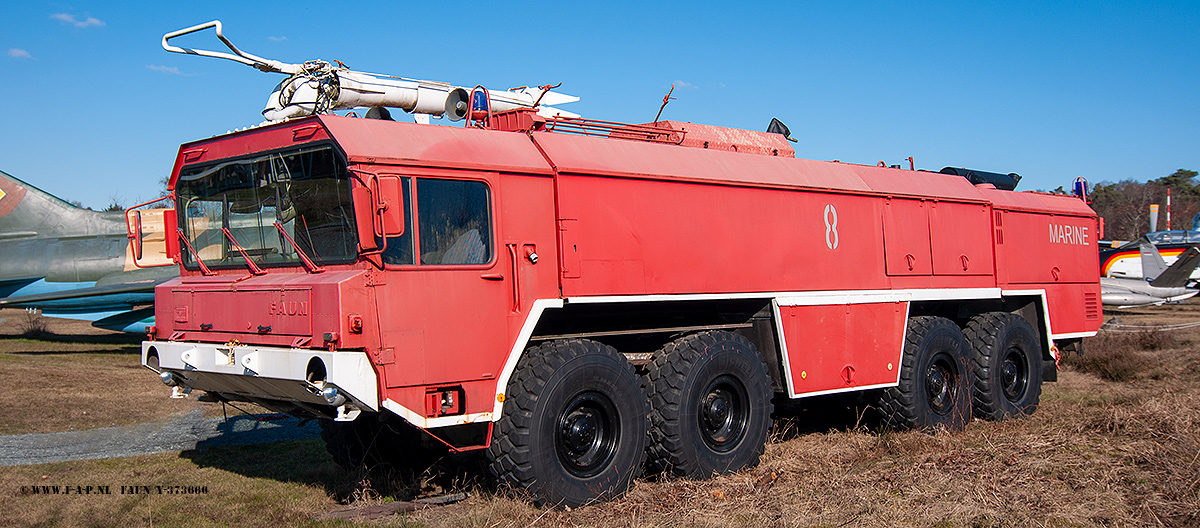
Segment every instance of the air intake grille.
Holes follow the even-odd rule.
[[[1096,320],[1101,318],[1101,308],[1098,294],[1094,293],[1084,293],[1084,300],[1085,316],[1087,320]]]

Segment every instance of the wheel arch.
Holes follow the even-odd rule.
[[[768,368],[773,392],[788,394],[787,369],[779,309],[781,296],[797,296],[784,293],[758,294],[666,295],[591,297],[536,300],[497,380],[497,397],[490,420],[497,420],[502,411],[508,384],[518,361],[527,348],[548,339],[568,337],[592,339],[614,347],[628,358],[637,353],[648,354],[671,340],[687,333],[709,329],[726,329],[744,336],[754,344]],[[886,291],[888,299],[907,302],[909,306],[908,318],[926,315],[945,317],[964,327],[974,315],[997,311],[1015,313],[1028,320],[1038,334],[1043,360],[1052,365],[1055,359],[1052,351],[1053,341],[1044,290],[1024,290],[975,289],[964,292],[963,298],[913,298],[910,291]],[[631,335],[596,335],[616,329],[676,328],[677,332],[653,332]],[[809,294],[819,300],[818,304],[838,303],[824,293]],[[856,292],[867,297],[881,292]],[[724,325],[745,325],[730,329]],[[1054,371],[1047,370],[1051,382]]]
[[[1056,359],[1054,353],[1054,335],[1049,321],[1046,294],[1042,289],[1028,291],[1004,291],[1000,298],[987,299],[947,300],[914,302],[911,308],[910,317],[925,315],[931,315],[945,317],[955,322],[961,327],[965,328],[970,319],[981,314],[991,312],[1002,312],[1015,314],[1028,321],[1037,333],[1043,361],[1052,361]]]
[[[594,340],[616,348],[637,366],[648,360],[650,353],[682,335],[710,329],[728,330],[743,336],[751,341],[768,367],[773,392],[784,392],[786,383],[783,371],[777,309],[771,295],[759,296],[695,296],[691,298],[606,298],[544,299],[536,300],[511,350],[497,381],[497,397],[491,419],[496,420],[501,414],[509,381],[514,374],[518,362],[528,349],[547,340],[567,338],[582,338]]]

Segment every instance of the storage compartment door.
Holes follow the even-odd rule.
[[[885,202],[884,211],[884,241],[886,274],[896,276],[931,275],[933,270],[931,255],[928,203],[920,200],[898,199],[890,199]]]
[[[932,203],[929,211],[933,265],[933,274],[938,275],[989,275],[993,273],[993,242],[989,207],[983,204],[966,204],[946,202]]]

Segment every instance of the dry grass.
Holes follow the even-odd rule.
[[[352,494],[356,486],[352,476],[341,474],[329,459],[319,441],[302,441],[263,446],[226,447],[207,451],[149,455],[118,459],[0,468],[0,496],[4,497],[5,507],[0,526],[80,526],[103,527],[237,526],[250,527],[307,526],[333,526],[337,524],[310,522],[310,516],[340,507],[332,497]],[[108,486],[111,494],[62,494],[54,495],[30,494],[30,486],[85,486]],[[159,493],[157,487],[189,486],[207,491],[199,494]],[[122,486],[150,486],[140,493],[122,493]]]
[[[706,481],[640,480],[626,498],[571,511],[534,509],[522,501],[479,487],[468,477],[446,475],[449,486],[472,492],[466,502],[371,523],[384,526],[417,525],[461,527],[555,526],[712,526],[974,526],[1200,526],[1200,349],[1200,330],[1187,330],[1152,346],[1136,339],[1110,348],[1130,351],[1139,368],[1116,382],[1069,362],[1058,383],[1046,384],[1040,409],[1032,417],[998,423],[975,421],[963,433],[883,433],[863,426],[853,401],[813,400],[808,409],[781,421],[759,467]],[[147,526],[152,511],[155,526],[228,525],[250,526],[307,525],[311,514],[405,498],[411,489],[396,486],[386,475],[346,475],[335,470],[317,440],[292,443],[19,468],[0,468],[0,492],[15,513],[0,521],[26,525]],[[16,491],[31,481],[48,483],[145,484],[161,481],[209,486],[210,494],[199,496],[30,497]],[[1124,313],[1125,322],[1149,323],[1200,321],[1200,304]],[[1107,347],[1096,339],[1084,344],[1089,356]],[[149,400],[136,399],[121,404],[140,406]]]
[[[1133,332],[1103,332],[1089,341],[1083,354],[1066,354],[1063,359],[1066,365],[1111,381],[1127,381],[1133,379],[1149,366],[1145,352],[1170,350],[1178,344],[1177,332],[1161,332],[1144,330]]]
[[[46,325],[46,333],[36,340],[25,336],[25,310],[7,309],[0,313],[0,372],[0,434],[39,433],[79,430],[166,420],[173,414],[185,413],[201,405],[209,416],[221,416],[220,406],[198,404],[194,399],[169,399],[169,392],[153,373],[140,366],[140,337],[93,328],[86,322],[38,316],[37,320]],[[241,406],[251,412],[262,411],[255,406]]]
[[[1087,340],[1087,355],[1109,358],[1085,365],[1069,362],[1057,383],[1046,384],[1041,406],[1033,417],[997,423],[974,420],[966,432],[933,434],[878,432],[861,426],[860,414],[807,411],[786,421],[792,428],[807,421],[823,424],[783,435],[770,444],[759,468],[706,481],[640,482],[625,499],[573,511],[540,511],[514,500],[485,494],[476,496],[467,503],[409,515],[408,519],[444,526],[798,526],[1200,526],[1200,351],[1192,344],[1200,339],[1200,331],[1190,330],[1167,334],[1138,333]],[[1124,321],[1140,324],[1175,323],[1200,320],[1200,306],[1185,305],[1125,314]],[[1126,371],[1116,375],[1116,365],[1124,361]]]
[[[1112,407],[1094,401],[1085,420],[1022,420],[1004,423],[974,423],[968,431],[956,434],[888,433],[848,430],[813,433],[770,446],[761,466],[752,470],[707,481],[643,482],[624,500],[574,511],[539,511],[508,499],[484,496],[434,512],[418,512],[410,518],[442,526],[523,526],[535,523],[550,526],[967,526],[1079,526],[1148,525],[1188,526],[1196,524],[1195,467],[1187,471],[1187,448],[1155,451],[1155,459],[1148,458],[1144,439],[1163,433],[1156,421],[1138,433],[1112,428]],[[1077,405],[1051,400],[1043,410],[1066,417],[1078,410]],[[1169,428],[1183,438],[1187,433],[1174,424]]]
[[[47,337],[51,335],[48,322],[37,310],[26,310],[17,323],[23,337],[34,339],[39,339]]]

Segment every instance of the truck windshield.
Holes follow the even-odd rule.
[[[179,223],[187,239],[205,264],[211,267],[234,267],[246,265],[242,255],[222,232],[223,227],[258,265],[299,265],[302,259],[274,225],[278,221],[305,254],[320,264],[350,261],[356,256],[357,241],[348,172],[345,164],[331,146],[327,145],[259,155],[182,169],[177,185]],[[196,266],[195,259],[185,247],[183,254],[185,266]]]

